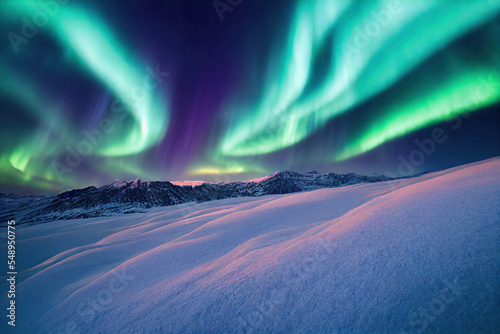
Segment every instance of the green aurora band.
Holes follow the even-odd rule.
[[[146,67],[138,63],[134,59],[118,41],[103,20],[99,18],[97,14],[75,5],[68,4],[59,6],[58,13],[48,20],[47,27],[64,46],[70,48],[78,57],[83,65],[90,70],[114,93],[118,99],[126,104],[126,109],[135,120],[133,128],[123,132],[119,140],[99,147],[99,153],[105,156],[114,156],[134,154],[154,145],[162,139],[168,126],[168,110],[164,101],[145,89],[140,92],[147,91],[143,97],[139,95],[134,100],[134,88],[143,87],[143,77],[147,74]],[[26,1],[12,2],[7,1],[9,12],[14,16],[25,15],[29,17],[41,11],[37,1]]]
[[[41,91],[20,74],[7,69],[0,69],[0,73],[9,78],[9,82],[0,81],[0,91],[16,98],[19,103],[39,122],[39,126],[35,133],[23,135],[23,141],[12,146],[9,151],[4,151],[0,157],[0,169],[3,181],[16,182],[19,178],[26,182],[32,182],[42,189],[50,189],[55,186],[55,176],[50,168],[50,163],[59,152],[60,147],[52,143],[64,143],[64,138],[69,138],[71,131],[70,122],[66,121],[65,112],[59,107],[51,102],[49,98],[44,97]]]
[[[269,72],[260,103],[242,116],[234,111],[242,108],[235,103],[228,105],[226,112],[230,125],[215,155],[219,158],[268,154],[293,145],[314,133],[337,115],[348,111],[388,88],[457,38],[487,22],[500,12],[500,2],[470,1],[374,1],[371,6],[361,5],[346,1],[319,0],[306,4],[299,2],[284,54],[280,53],[282,68],[274,68]],[[367,151],[389,140],[451,117],[486,106],[499,101],[498,94],[490,94],[470,108],[454,109],[442,99],[453,98],[458,90],[449,87],[436,98],[432,98],[427,106],[430,110],[427,114],[413,101],[402,101],[400,106],[389,110],[379,110],[381,118],[394,120],[375,126],[381,130],[375,131],[377,139],[354,139],[341,153],[335,154],[333,160],[346,159]],[[331,54],[330,64],[318,85],[312,78],[315,57],[323,53],[325,46]],[[452,75],[468,77],[474,77],[474,70],[465,66]],[[458,91],[463,95],[475,87],[465,82]],[[485,71],[498,72],[498,63]],[[362,149],[354,149],[358,142],[363,142]],[[239,115],[236,120],[232,115]],[[419,115],[412,117],[413,112]]]
[[[342,161],[367,152],[388,141],[402,136],[427,126],[444,121],[450,120],[473,111],[492,104],[500,100],[500,73],[487,70],[470,70],[464,75],[449,76],[444,82],[426,87],[425,92],[408,99],[401,108],[399,101],[393,101],[392,105],[386,109],[385,113],[373,125],[362,127],[358,130],[361,134],[354,140],[344,147],[341,153],[334,155],[334,161]]]
[[[80,7],[76,4],[60,4],[56,14],[52,16],[42,28],[51,34],[56,41],[79,60],[75,67],[81,66],[90,71],[115,95],[117,108],[131,116],[125,122],[114,114],[109,117],[120,126],[114,126],[114,131],[107,135],[107,140],[94,147],[92,155],[106,157],[119,157],[137,154],[155,145],[163,139],[168,127],[169,113],[168,106],[161,94],[164,90],[144,89],[144,76],[148,75],[147,66],[140,63],[122,45],[115,37],[112,31],[97,13]],[[3,174],[2,183],[16,183],[15,178],[21,177],[24,181],[39,182],[41,188],[58,187],[59,179],[51,166],[68,144],[76,144],[80,138],[71,135],[72,124],[63,120],[68,111],[53,107],[43,95],[42,90],[26,78],[21,81],[19,74],[0,68],[3,80],[0,84],[1,90],[26,108],[39,121],[39,132],[24,142],[3,151],[0,157],[0,170]],[[19,17],[30,17],[42,11],[38,1],[23,0],[25,1],[1,1],[0,11],[10,14],[3,18],[19,25]],[[70,184],[75,180],[70,173],[66,173],[64,182]],[[73,129],[77,134],[82,130]],[[21,44],[22,47],[29,48],[28,45]],[[133,95],[140,90],[140,94]],[[55,136],[55,140],[49,140]]]
[[[211,109],[200,103],[207,120],[206,129],[200,126],[191,134],[183,122],[191,106],[170,98],[180,79],[144,91],[144,78],[156,65],[135,57],[142,46],[149,52],[161,53],[169,46],[130,45],[120,34],[120,25],[113,26],[114,15],[106,16],[100,5],[81,2],[60,3],[57,12],[38,28],[43,36],[29,44],[20,44],[21,54],[15,54],[11,47],[0,58],[0,92],[10,105],[1,111],[6,115],[21,111],[20,117],[6,116],[0,160],[0,184],[43,189],[49,192],[107,182],[110,177],[127,178],[131,175],[154,180],[169,178],[178,169],[187,178],[226,182],[232,174],[262,175],[280,168],[341,162],[364,154],[388,142],[441,122],[482,110],[500,101],[500,59],[497,38],[500,1],[477,0],[459,1],[419,1],[375,0],[368,2],[341,0],[294,0],[292,15],[283,30],[270,31],[276,41],[265,55],[252,50],[245,54],[242,86],[223,98],[222,106]],[[63,179],[54,171],[54,162],[65,161],[69,147],[74,148],[85,138],[81,130],[92,131],[103,118],[111,119],[114,128],[82,162],[83,168],[65,173]],[[7,0],[0,2],[1,27],[19,33],[26,17],[30,21],[42,10],[38,0]],[[79,82],[61,92],[58,86],[75,78],[92,87],[84,107],[70,101]],[[178,101],[188,94],[204,96],[207,87],[190,83],[193,92],[180,92]],[[189,152],[190,140],[175,140],[183,130],[187,137],[206,143]],[[488,33],[475,44],[462,45],[461,41],[478,35],[478,31]],[[254,39],[244,42],[262,51],[264,42]],[[40,71],[32,75],[21,65],[40,66]],[[173,58],[176,72],[192,75]],[[308,139],[320,148],[303,152]],[[113,102],[118,102],[120,113],[112,111]],[[171,117],[180,123],[169,127]],[[188,39],[184,51],[193,49]],[[192,59],[181,51],[179,57]],[[332,132],[334,128],[340,128],[338,135]],[[234,45],[220,47],[227,51]],[[38,54],[47,56],[37,60]]]

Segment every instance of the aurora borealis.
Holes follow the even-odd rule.
[[[73,1],[6,1],[0,2],[0,25],[3,35],[0,57],[2,116],[1,121],[0,192],[54,193],[71,188],[110,183],[119,179],[236,181],[260,176],[280,170],[375,173],[396,172],[402,157],[408,161],[417,140],[429,139],[434,128],[442,129],[448,139],[414,168],[418,173],[500,155],[500,39],[500,1],[490,0],[452,1],[349,1],[345,0],[243,1],[220,18],[211,1]]]

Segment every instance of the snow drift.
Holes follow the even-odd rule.
[[[16,302],[18,309],[16,332],[31,333],[132,333],[188,332],[413,333],[491,333],[500,329],[499,246],[500,200],[500,159],[497,158],[415,178],[282,195],[231,199],[150,209],[146,212],[117,217],[62,221],[20,228],[17,232],[18,266],[19,270]],[[3,334],[10,330],[4,318],[1,325]],[[0,283],[2,292],[8,290],[4,276]],[[6,249],[5,233],[2,233],[1,251]]]

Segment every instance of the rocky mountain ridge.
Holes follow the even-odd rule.
[[[149,208],[174,205],[192,202],[204,202],[221,199],[240,197],[252,197],[276,194],[284,194],[318,189],[340,187],[360,183],[370,183],[390,180],[394,179],[386,176],[364,176],[353,173],[345,174],[328,173],[324,174],[314,173],[302,174],[291,171],[281,171],[255,181],[222,183],[205,183],[194,186],[184,186],[176,185],[168,181],[143,181],[139,179],[132,181],[119,181],[97,188],[93,186],[63,192],[55,196],[27,196],[7,194],[0,194],[0,226],[5,226],[9,219],[15,219],[18,224],[38,224],[56,220],[98,217],[139,212]]]

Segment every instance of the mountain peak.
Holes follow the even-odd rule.
[[[140,186],[141,184],[142,186],[143,180],[142,182],[141,178],[138,178],[132,183],[131,188],[135,188]]]
[[[204,202],[227,198],[242,197],[251,197],[267,195],[292,193],[300,191],[310,191],[315,189],[340,187],[365,182],[379,182],[393,179],[385,176],[362,176],[351,173],[347,174],[324,174],[314,175],[313,173],[303,174],[287,170],[283,170],[261,178],[243,182],[233,182],[213,184],[200,181],[181,184],[190,186],[180,186],[167,181],[143,181],[140,177],[133,181],[116,181],[111,184],[97,188],[92,186],[82,189],[77,189],[62,193],[56,196],[40,198],[36,210],[26,211],[22,222],[32,224],[54,220],[67,219],[86,218],[136,212],[153,207],[167,206],[191,202]],[[4,212],[18,212],[22,211],[24,200],[9,200],[9,209]],[[0,221],[6,221],[8,217],[2,214]]]

